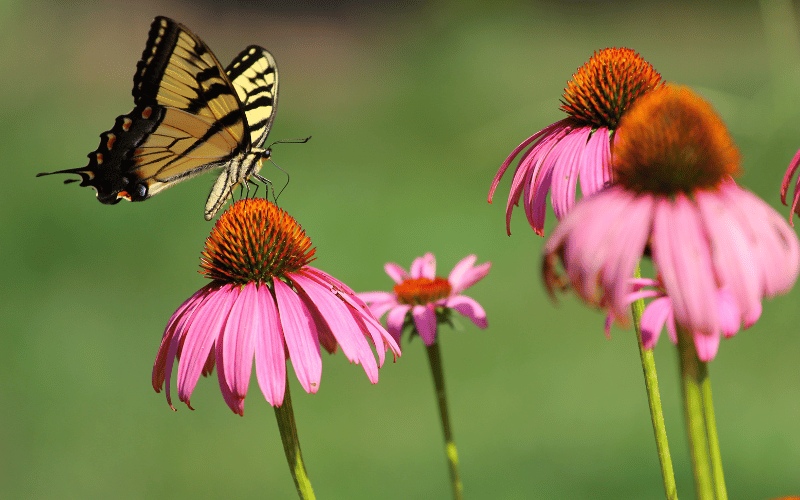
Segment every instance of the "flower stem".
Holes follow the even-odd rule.
[[[287,460],[299,497],[304,500],[309,500],[316,499],[304,465],[295,423],[287,375],[286,387],[284,400],[281,406],[274,407],[275,414],[285,453]]]
[[[694,474],[696,495],[699,500],[711,500],[715,498],[713,483],[710,468],[706,426],[703,404],[702,386],[707,380],[707,365],[698,359],[693,339],[691,333],[679,326],[678,335],[678,341],[680,372],[684,402],[684,410]]]
[[[677,490],[667,436],[657,377],[653,351],[644,349],[641,334],[641,319],[644,309],[644,299],[639,299],[631,304],[634,327],[639,349],[651,417],[662,474],[666,500],[677,500]],[[635,273],[636,279],[641,277],[640,268],[637,266]]]
[[[706,376],[702,384],[702,397],[710,457],[712,474],[715,488],[716,500],[727,500],[727,494],[722,466],[720,450],[712,399],[710,377]]]
[[[444,382],[443,370],[441,360],[438,339],[431,345],[426,347],[430,366],[435,386],[446,447],[446,453],[448,461],[453,495],[454,500],[462,500],[463,487],[458,470],[458,460],[456,446],[453,439],[448,412],[447,401]]]

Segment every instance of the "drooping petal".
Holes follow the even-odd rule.
[[[232,285],[224,285],[212,293],[202,306],[197,308],[191,323],[187,325],[188,330],[186,334],[178,369],[178,378],[177,382],[179,399],[189,405],[190,397],[208,358],[210,350],[221,333],[228,316],[231,307],[239,292],[237,287]]]
[[[756,260],[755,264],[761,273],[762,293],[770,297],[787,291],[795,284],[800,268],[800,247],[795,233],[778,213],[762,200],[753,194],[732,184],[723,186],[720,190],[728,205],[734,207],[742,225],[749,228],[752,235],[751,247]]]
[[[386,320],[387,330],[399,345],[406,315],[411,308],[411,305],[399,305],[389,311]]]
[[[398,284],[402,283],[404,280],[409,279],[409,275],[402,267],[397,264],[391,262],[384,265],[385,271],[393,281]]]
[[[362,365],[368,377],[373,384],[378,382],[378,370],[375,358],[363,334],[342,300],[331,292],[330,288],[325,288],[315,281],[298,273],[288,273],[294,284],[303,290],[309,300],[305,300],[307,307],[314,307],[319,311],[341,347],[343,352],[350,361]]]
[[[257,291],[258,307],[255,313],[260,316],[259,321],[262,330],[255,336],[255,353],[256,373],[259,386],[266,400],[274,407],[280,406],[284,399],[286,380],[286,365],[284,336],[275,301],[267,285],[260,285]]]
[[[425,306],[421,305],[417,305],[412,307],[412,314],[417,332],[427,346],[431,345],[436,341],[437,323],[435,313],[433,307],[430,305]]]
[[[520,152],[535,141],[539,141],[526,152],[521,157],[513,177],[506,208],[506,219],[507,233],[510,237],[510,223],[513,207],[518,205],[524,189],[531,190],[532,182],[536,175],[536,169],[553,144],[569,130],[569,119],[564,119],[540,130],[517,147],[506,160],[497,173],[493,181],[488,198],[491,204],[494,192],[501,178],[510,164]],[[543,220],[544,214],[543,208],[544,200],[542,200],[542,207],[536,210],[537,214],[528,211],[526,206],[526,214],[529,219],[537,219],[540,214]]]
[[[726,290],[719,290],[717,296],[717,305],[720,317],[720,324],[723,335],[727,338],[734,336],[739,330],[741,323],[741,314],[733,294]]]
[[[487,328],[488,324],[485,311],[479,303],[470,297],[462,295],[452,297],[448,297],[444,302],[445,307],[453,309],[470,319],[475,325],[481,328]]]
[[[601,127],[593,132],[586,145],[580,158],[579,169],[579,179],[582,196],[585,198],[605,188],[611,181],[611,177],[610,160],[611,156],[610,147],[609,129],[605,127]]]
[[[175,335],[182,336],[185,332],[184,328],[187,321],[189,321],[195,308],[204,301],[209,292],[209,287],[207,286],[197,291],[182,304],[171,317],[166,327],[153,369],[152,384],[156,392],[160,392],[166,376],[166,368],[168,363],[170,366],[170,372],[174,360],[175,352],[173,352],[172,356],[168,356],[173,339]],[[175,351],[177,351],[177,342]]]
[[[466,257],[457,263],[449,275],[448,280],[451,286],[451,295],[457,295],[482,279],[487,275],[491,267],[491,263],[488,262],[472,268],[477,258],[474,254]]]
[[[314,322],[304,303],[290,287],[278,279],[273,279],[274,291],[284,338],[295,373],[303,388],[309,393],[316,393],[319,388],[322,366],[319,343]]]
[[[581,156],[591,133],[591,127],[578,127],[573,130],[556,145],[551,152],[548,159],[552,157],[552,168],[551,201],[556,219],[561,220],[575,203],[577,183]]]
[[[644,349],[652,349],[658,341],[661,332],[669,315],[671,308],[671,304],[668,297],[661,297],[650,302],[645,309],[641,318],[641,336]]]
[[[661,276],[667,295],[671,298],[676,321],[690,331],[696,331],[709,336],[719,332],[719,321],[717,308],[713,306],[709,307],[709,300],[716,300],[716,287],[707,235],[703,231],[703,227],[697,210],[684,194],[677,194],[674,201],[661,198],[657,203],[655,212],[652,241],[653,261]]]
[[[693,333],[693,337],[698,357],[702,362],[708,362],[714,359],[718,350],[720,339],[719,332],[709,334],[705,334],[697,331]]]
[[[224,400],[231,410],[235,413],[241,416],[243,415],[243,408],[244,398],[240,398],[231,391],[232,382],[228,379],[224,369],[222,367],[226,358],[226,354],[222,345],[223,342],[224,332],[221,337],[217,339],[211,352],[215,353],[215,357],[219,360],[220,367],[217,371],[218,379],[218,383]]]
[[[400,354],[399,344],[394,339],[382,326],[375,317],[362,302],[359,302],[358,297],[346,294],[341,294],[340,298],[350,306],[350,311],[356,321],[361,327],[362,331],[372,339],[379,357],[378,367],[381,367],[385,360],[385,353],[387,349],[391,349],[395,358]]]
[[[218,371],[223,372],[224,378],[234,398],[243,400],[247,393],[254,360],[255,336],[262,334],[265,325],[262,324],[262,316],[257,310],[260,306],[257,295],[256,284],[251,282],[243,287],[238,297],[232,307],[222,335],[222,342],[217,342],[217,355],[219,359],[220,348],[223,355],[222,360],[218,360]],[[236,407],[240,408],[241,404]]]
[[[762,276],[758,268],[760,264],[753,252],[753,244],[755,235],[746,220],[742,221],[738,215],[738,207],[732,206],[716,192],[707,192],[701,191],[695,194],[695,201],[700,212],[706,233],[708,234],[715,274],[721,287],[726,287],[733,292],[732,298],[746,317],[750,318],[761,313],[761,294],[763,289]],[[737,317],[736,322],[738,330],[739,319]]]

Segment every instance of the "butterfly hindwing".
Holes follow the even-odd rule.
[[[278,75],[274,57],[266,49],[252,44],[239,54],[227,67],[226,71],[243,105],[253,147],[262,147],[267,137],[274,119],[277,107],[278,91]]]
[[[129,114],[118,117],[113,128],[101,135],[101,143],[97,150],[89,154],[90,161],[86,167],[52,172],[79,174],[82,185],[95,187],[100,202],[112,204],[122,199],[141,201],[179,181],[216,167],[225,167],[223,189],[212,191],[208,204],[215,207],[211,214],[207,205],[206,218],[210,219],[228,198],[233,187],[257,171],[265,151],[260,149],[273,122],[277,97],[277,76],[274,59],[266,50],[255,46],[248,47],[231,64],[226,72],[206,45],[186,27],[165,17],[157,17],[152,24],[146,46],[134,77],[133,95],[136,106]],[[212,203],[211,196],[225,198]],[[249,119],[257,125],[249,128]]]
[[[232,194],[235,187],[246,180],[260,169],[260,159],[268,157],[269,151],[260,150],[266,139],[275,116],[277,105],[278,78],[276,64],[272,55],[264,48],[253,45],[244,50],[226,67],[226,72],[243,105],[250,134],[252,149],[260,151],[256,154],[249,154],[241,158],[232,159],[216,179],[207,201],[205,212],[205,219],[210,220]]]

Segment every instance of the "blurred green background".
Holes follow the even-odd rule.
[[[511,238],[505,235],[504,208],[510,181],[504,178],[493,206],[485,202],[491,179],[509,152],[530,134],[563,117],[558,101],[570,75],[598,49],[623,45],[639,51],[667,80],[690,85],[715,104],[743,151],[745,174],[739,181],[788,216],[779,199],[781,177],[800,144],[800,49],[794,22],[799,6],[780,2],[549,2],[327,3],[298,8],[290,4],[132,1],[51,3],[2,0],[0,7],[0,100],[1,228],[0,495],[4,498],[295,498],[272,411],[252,380],[243,418],[233,415],[221,398],[216,377],[201,380],[192,398],[194,412],[180,404],[175,414],[149,384],[152,366],[165,323],[177,306],[206,281],[198,273],[199,253],[211,227],[201,216],[213,173],[184,183],[144,203],[101,206],[91,189],[64,185],[55,177],[35,179],[35,173],[82,166],[116,116],[132,109],[132,77],[154,15],[168,15],[195,30],[225,64],[248,44],[262,44],[275,54],[280,68],[280,104],[271,140],[314,136],[308,144],[276,146],[272,158],[292,176],[280,204],[299,220],[318,249],[315,264],[360,291],[389,289],[392,284],[381,268],[389,260],[407,267],[415,257],[434,251],[442,276],[469,252],[493,263],[491,274],[467,293],[484,305],[491,326],[483,332],[464,319],[462,332],[444,328],[440,337],[466,499],[664,498],[633,331],[614,328],[610,342],[603,335],[603,315],[568,296],[556,307],[547,299],[538,273],[543,239],[533,235],[520,210],[514,212]],[[397,364],[387,363],[376,386],[342,355],[325,356],[321,391],[308,396],[292,377],[293,399],[307,466],[318,498],[450,498],[447,470],[432,385],[421,342],[407,343]],[[762,499],[800,493],[800,288],[765,304],[760,322],[723,343],[710,368],[727,484],[731,499]],[[680,498],[693,497],[673,345],[662,339],[655,351]],[[285,177],[267,164],[262,172],[280,184]]]

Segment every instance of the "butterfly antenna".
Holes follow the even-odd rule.
[[[311,138],[311,136],[309,136],[303,139],[286,139],[274,141],[266,150],[270,150],[275,144],[284,143],[300,144],[307,143]]]

